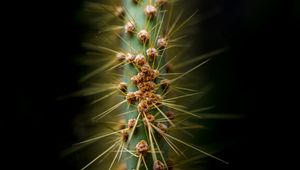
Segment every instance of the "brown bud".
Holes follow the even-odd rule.
[[[151,114],[150,113],[146,113],[146,118],[143,119],[147,119],[149,123],[151,123],[155,121],[155,117]]]
[[[126,129],[125,129],[121,130],[121,132],[122,139],[125,143],[128,139],[129,135]]]
[[[146,32],[148,31],[144,29],[140,31],[137,36],[138,36],[139,40],[143,43],[145,43],[149,40],[150,36],[148,32]]]
[[[145,55],[139,54],[135,57],[134,63],[135,62],[136,65],[141,66],[142,66],[147,62],[144,56]]]
[[[156,85],[153,81],[147,81],[149,82],[145,82],[138,84],[138,88],[142,91],[144,92],[147,91],[151,91],[155,89]]]
[[[126,57],[126,61],[130,63],[133,63],[135,59],[135,55],[131,53],[127,53]]]
[[[146,104],[150,106],[153,105],[155,103],[155,99],[150,97],[145,97],[145,101],[148,103]]]
[[[142,70],[140,71],[146,74],[151,70],[151,68],[149,64],[147,64],[143,65],[140,69]]]
[[[166,133],[168,128],[168,126],[162,123],[157,123],[157,127],[159,128],[161,132],[159,133]]]
[[[139,80],[137,75],[131,77],[131,81],[135,84],[138,84]]]
[[[129,119],[128,122],[128,128],[131,129],[133,128],[136,123],[136,119]]]
[[[154,59],[158,56],[158,53],[156,49],[154,48],[150,48],[146,50],[146,52],[147,56],[153,60]]]
[[[126,55],[123,53],[118,53],[117,52],[116,57],[118,60],[120,62],[124,61],[126,59]]]
[[[139,102],[141,103],[138,104],[138,110],[140,113],[144,113],[148,111],[149,107],[147,103],[147,101],[143,100]]]
[[[146,15],[148,19],[152,19],[156,14],[157,10],[156,7],[155,7],[151,5],[147,5],[144,10]]]
[[[125,31],[125,33],[133,34],[135,30],[135,26],[133,22],[127,22],[124,27]]]
[[[157,41],[157,47],[160,49],[164,49],[167,47],[167,43],[168,44],[166,39],[164,38],[159,38]]]
[[[134,104],[136,102],[136,98],[134,92],[129,92],[128,94],[127,92],[126,98],[129,104]]]
[[[153,164],[153,170],[164,170],[164,166],[162,162],[158,160],[156,160]]]
[[[131,82],[132,80],[134,84],[137,84],[144,80],[145,76],[146,75],[142,72],[140,72],[136,75],[131,77]]]
[[[140,154],[144,155],[148,152],[149,148],[149,147],[146,141],[144,140],[142,140],[138,143],[137,144],[135,148],[136,148],[136,152],[138,155],[142,155]]]
[[[134,92],[136,99],[137,100],[141,100],[143,96],[143,92],[139,90]]]
[[[157,78],[157,76],[158,78],[160,74],[159,70],[155,69],[154,71],[153,69],[153,79]]]

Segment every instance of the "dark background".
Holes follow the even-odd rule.
[[[3,72],[8,79],[3,84],[8,85],[9,89],[2,89],[9,95],[3,99],[9,103],[3,110],[3,121],[1,125],[4,133],[2,149],[8,152],[2,152],[3,162],[2,166],[6,166],[11,169],[74,169],[73,165],[58,156],[61,151],[72,144],[76,139],[73,129],[72,121],[77,114],[81,113],[84,100],[80,98],[74,98],[58,102],[56,98],[79,89],[78,79],[82,68],[74,60],[84,53],[80,43],[87,28],[78,18],[78,12],[82,7],[82,0],[62,0],[60,1],[30,1],[14,2],[8,5],[2,5],[5,9],[4,15],[6,23],[2,25],[7,30],[2,32],[5,38],[5,48],[2,57],[9,60],[2,63]],[[196,5],[216,5],[220,7],[221,13],[200,27],[201,31],[206,32],[203,38],[206,48],[210,50],[219,36],[221,42],[231,47],[227,52],[215,58],[206,68],[211,79],[216,85],[210,95],[210,100],[217,105],[213,111],[227,113],[243,113],[246,119],[238,120],[230,120],[217,124],[213,134],[221,140],[232,139],[234,144],[221,150],[217,155],[232,163],[228,166],[211,161],[205,165],[213,169],[233,169],[238,170],[270,168],[281,163],[284,157],[281,152],[284,146],[280,145],[273,147],[275,142],[280,142],[286,133],[282,128],[283,124],[277,124],[277,119],[283,119],[286,110],[281,110],[282,101],[287,99],[280,97],[287,82],[287,68],[286,61],[295,56],[293,52],[294,47],[290,40],[296,40],[297,24],[299,11],[299,2],[293,1],[288,2],[276,0],[216,0],[212,1],[206,0]],[[274,112],[280,110],[280,114]]]

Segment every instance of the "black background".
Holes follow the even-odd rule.
[[[76,140],[72,127],[72,119],[81,112],[83,99],[75,98],[64,101],[57,101],[57,97],[70,93],[79,88],[78,77],[81,72],[81,67],[73,60],[85,52],[80,45],[83,35],[86,31],[84,24],[78,20],[78,12],[82,7],[82,0],[62,0],[60,1],[31,1],[13,2],[8,5],[3,5],[5,22],[2,27],[6,30],[1,33],[5,36],[3,58],[10,60],[7,62],[2,59],[3,76],[9,78],[2,84],[9,85],[9,90],[4,87],[3,92],[8,92],[8,97],[2,98],[9,103],[1,113],[5,122],[1,124],[4,133],[2,149],[8,152],[2,152],[3,162],[2,166],[8,166],[3,169],[74,169],[73,165],[58,156],[60,152]],[[232,138],[237,141],[234,145],[221,151],[218,156],[223,157],[232,164],[228,166],[211,161],[208,166],[212,169],[234,169],[238,170],[269,168],[280,164],[285,156],[280,152],[285,150],[283,144],[274,146],[278,142],[285,138],[286,133],[283,129],[284,124],[278,124],[276,120],[281,119],[282,123],[287,110],[281,110],[283,103],[289,98],[284,98],[286,84],[294,84],[287,79],[292,68],[288,67],[285,62],[296,56],[293,52],[294,46],[291,40],[296,40],[298,5],[295,0],[287,2],[276,0],[239,0],[215,0],[213,1],[201,1],[205,4],[215,3],[221,7],[221,13],[200,29],[207,33],[203,40],[209,49],[212,43],[209,37],[216,34],[223,36],[222,42],[231,46],[230,50],[210,63],[209,72],[210,78],[216,85],[211,94],[212,100],[216,105],[215,111],[230,113],[243,113],[246,119],[224,123],[216,127],[215,134],[222,139]]]

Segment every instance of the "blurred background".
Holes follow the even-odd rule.
[[[2,146],[8,152],[4,154],[4,164],[9,167],[5,169],[76,169],[67,159],[59,157],[60,152],[77,140],[74,130],[73,122],[75,117],[83,112],[84,98],[73,98],[66,100],[57,100],[58,97],[68,94],[79,89],[78,79],[82,72],[82,67],[75,61],[86,52],[81,46],[82,39],[88,28],[79,18],[83,3],[82,0],[61,0],[59,1],[30,1],[14,2],[8,6],[7,18],[8,38],[5,44],[10,46],[7,50],[9,63],[3,62],[4,74],[8,76],[8,85],[10,90],[3,89],[10,96],[4,99],[12,105],[6,105],[7,109],[3,109],[3,129],[6,136],[2,141],[8,143]],[[271,146],[283,133],[272,118],[278,116],[268,108],[276,108],[277,103],[276,98],[268,97],[280,92],[272,89],[286,78],[277,70],[279,61],[283,65],[282,58],[277,58],[276,54],[287,58],[289,51],[285,50],[289,41],[285,38],[294,39],[294,34],[297,30],[296,24],[299,14],[299,1],[261,0],[202,0],[196,4],[201,9],[216,7],[219,12],[212,18],[202,23],[199,27],[201,34],[201,48],[209,50],[226,45],[230,47],[228,51],[216,57],[203,68],[207,76],[207,80],[215,85],[207,96],[208,103],[214,103],[215,107],[212,111],[222,113],[242,114],[244,119],[220,120],[213,122],[209,137],[213,140],[225,144],[216,155],[228,161],[231,165],[224,165],[210,159],[205,165],[208,169],[218,170],[240,170],[270,168],[279,157],[273,154],[274,150]]]

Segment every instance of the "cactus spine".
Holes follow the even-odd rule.
[[[184,146],[225,163],[226,162],[179,138],[171,135],[171,131],[176,128],[180,130],[199,128],[187,120],[189,117],[200,118],[196,111],[192,112],[186,107],[177,103],[178,99],[195,96],[199,94],[196,90],[185,87],[176,86],[176,82],[208,61],[208,57],[217,54],[223,50],[218,50],[203,56],[196,57],[189,61],[184,60],[176,67],[179,68],[200,61],[202,62],[191,68],[187,67],[183,73],[174,73],[171,63],[176,56],[169,58],[167,51],[177,44],[173,44],[186,36],[173,37],[176,33],[188,23],[194,14],[180,23],[181,13],[172,20],[165,21],[165,14],[170,11],[166,7],[170,2],[166,0],[122,0],[118,6],[112,2],[112,7],[92,3],[88,6],[93,10],[102,10],[114,15],[113,22],[119,17],[121,25],[101,29],[101,38],[92,41],[94,45],[85,45],[95,52],[88,54],[109,60],[108,64],[103,64],[90,74],[83,78],[85,80],[98,75],[100,85],[80,92],[84,95],[93,95],[102,94],[100,98],[96,99],[93,103],[99,104],[102,111],[99,114],[99,106],[95,107],[96,113],[92,120],[102,122],[101,128],[96,130],[102,131],[95,136],[79,143],[85,145],[101,141],[108,141],[100,146],[101,152],[85,165],[82,169],[90,168],[97,161],[102,161],[108,157],[111,161],[98,168],[126,170],[172,170],[177,166],[170,157],[177,156],[187,158],[186,153],[178,146]],[[109,22],[107,18],[101,18],[101,26],[106,26]],[[106,128],[102,124],[109,124]],[[116,103],[111,106],[111,102]]]

